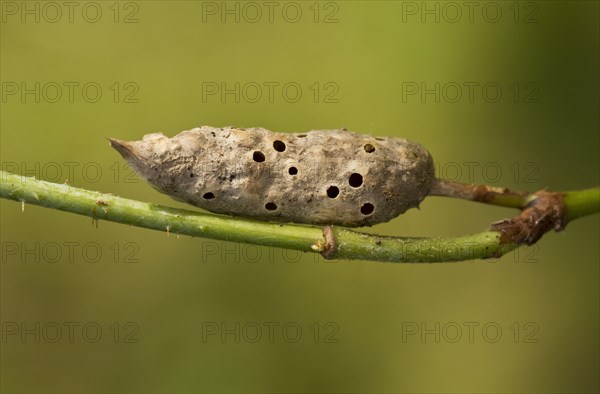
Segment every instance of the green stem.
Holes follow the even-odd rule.
[[[487,231],[472,235],[448,238],[387,237],[370,235],[343,228],[333,228],[337,244],[337,251],[334,258],[341,259],[358,259],[385,262],[425,263],[444,262],[451,262],[498,257],[516,248],[518,244],[503,244],[500,240],[500,233],[495,231]]]
[[[600,188],[592,188],[583,190],[564,193],[564,202],[566,209],[567,221],[570,221],[580,217],[592,214],[600,211]]]
[[[145,203],[116,196],[77,188],[64,184],[51,183],[0,171],[0,197],[92,217],[98,219],[178,234],[271,246],[308,251],[313,251],[309,245],[323,238],[321,229],[316,227],[283,225],[273,223],[236,219],[229,217],[171,208],[150,203]]]
[[[178,234],[292,249],[308,252],[321,253],[328,258],[343,259],[357,259],[390,262],[447,262],[500,256],[520,245],[503,241],[500,231],[489,230],[475,235],[449,238],[384,237],[366,234],[340,227],[317,227],[301,225],[272,223],[171,208],[72,187],[68,185],[51,183],[0,171],[0,197],[78,214],[100,219]],[[599,211],[600,195],[596,189],[565,193],[565,201],[569,220]]]

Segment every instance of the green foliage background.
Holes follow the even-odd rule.
[[[397,265],[355,261],[326,262],[312,255],[185,237],[102,222],[96,226],[87,218],[40,208],[1,200],[1,314],[2,326],[0,390],[8,392],[597,392],[599,388],[599,283],[598,216],[579,219],[562,234],[548,233],[536,247],[523,249],[497,260],[435,265]],[[75,167],[71,185],[168,205],[184,207],[128,174],[116,152],[109,148],[105,138],[138,139],[145,133],[159,131],[169,135],[201,125],[259,126],[282,132],[343,127],[376,135],[399,136],[420,142],[430,150],[443,176],[533,191],[544,187],[565,191],[599,184],[599,7],[597,2],[497,2],[503,14],[497,24],[486,21],[478,7],[471,24],[466,14],[457,23],[403,14],[410,2],[391,1],[319,3],[319,23],[314,23],[313,2],[297,2],[304,14],[298,23],[287,23],[278,11],[272,24],[264,16],[256,23],[203,15],[204,2],[195,1],[117,3],[120,23],[113,23],[112,2],[98,2],[104,14],[98,23],[87,23],[77,11],[71,24],[65,15],[58,23],[22,21],[4,12],[0,28],[2,97],[0,127],[2,168],[34,173],[42,179],[65,182],[69,164]],[[393,235],[455,235],[483,230],[493,221],[512,215],[511,210],[429,197],[420,208],[367,231]],[[304,89],[300,101],[287,103],[277,89],[272,103],[264,97],[256,103],[213,96],[203,99],[201,86],[205,83],[296,82]],[[65,96],[55,104],[7,94],[8,84],[66,82],[98,82],[104,93],[97,103],[88,103],[76,92],[73,104]],[[6,333],[7,324],[62,322],[98,322],[104,333],[97,343],[63,337],[56,343]],[[503,89],[499,102],[487,102],[478,88],[471,103],[465,95],[456,103],[401,94],[406,83],[429,84],[497,83]],[[263,327],[263,337],[253,344],[243,332],[239,344],[232,335],[202,337],[206,322],[244,327],[253,322]],[[298,342],[285,341],[278,328],[271,344],[265,322],[298,324],[303,330]],[[311,84],[336,83],[336,103],[315,102]],[[533,103],[515,97],[514,84],[539,87]],[[409,325],[433,329],[439,321],[441,337],[402,334]],[[82,257],[82,246],[99,244],[102,256],[93,264]],[[138,326],[137,343],[122,343],[127,321]],[[123,103],[126,82],[137,84],[136,103]],[[338,328],[334,343],[325,343],[326,323]],[[493,328],[486,338],[481,327],[490,323],[503,329],[496,343]],[[54,264],[49,257],[56,242],[63,256]],[[71,263],[65,242],[80,244]],[[122,23],[124,16],[136,8],[137,23]],[[22,251],[40,247],[40,261]],[[452,344],[455,324],[462,328],[462,337]],[[326,14],[335,10],[336,23],[323,23]],[[117,344],[109,325],[120,322]],[[120,83],[118,103],[109,86]],[[125,255],[131,251],[138,263],[124,263]],[[471,342],[467,322],[477,323]]]

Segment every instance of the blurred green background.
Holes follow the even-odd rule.
[[[238,3],[187,1],[73,2],[72,15],[63,3],[3,1],[1,31],[1,152],[2,169],[146,201],[184,208],[135,177],[104,138],[138,139],[145,133],[160,131],[170,136],[200,125],[253,127],[295,132],[342,127],[372,135],[400,136],[422,143],[432,153],[441,177],[534,191],[544,187],[565,191],[599,184],[599,2],[476,2],[471,11],[461,2],[409,2],[379,1]],[[38,207],[1,200],[1,391],[11,392],[599,392],[599,280],[598,215],[575,221],[562,233],[549,233],[534,247],[521,249],[496,260],[432,265],[388,264],[358,261],[325,262],[319,257],[282,250],[186,237],[109,223]],[[514,214],[512,210],[430,197],[420,207],[392,221],[366,230],[389,235],[455,235],[481,231],[491,222]],[[297,101],[292,90],[283,91],[285,85],[301,88]],[[275,86],[271,98],[266,83]],[[205,89],[218,86],[216,95]],[[255,84],[264,88],[257,97]]]

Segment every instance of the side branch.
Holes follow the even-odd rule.
[[[172,233],[230,241],[285,248],[321,254],[327,259],[356,259],[389,262],[434,263],[498,257],[524,243],[537,240],[546,230],[562,228],[570,220],[600,211],[600,188],[564,193],[550,193],[559,195],[564,206],[564,218],[553,214],[553,201],[547,199],[539,192],[531,195],[523,194],[521,203],[527,201],[520,217],[528,212],[523,218],[517,220],[518,226],[539,223],[541,217],[543,223],[551,223],[539,228],[533,237],[518,238],[514,236],[514,224],[508,225],[506,221],[495,224],[490,230],[477,234],[459,237],[443,238],[387,237],[367,234],[340,227],[328,226],[324,228],[302,225],[265,222],[171,208],[81,189],[62,184],[51,183],[0,171],[0,197],[50,208],[115,222]]]
[[[469,184],[438,179],[434,179],[429,195],[456,198],[485,203],[488,204],[522,209],[535,197],[531,193],[514,191],[505,188],[494,187],[485,185]]]

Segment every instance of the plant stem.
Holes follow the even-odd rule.
[[[324,228],[301,225],[264,222],[166,207],[72,187],[68,185],[51,183],[0,171],[0,197],[92,217],[97,220],[105,220],[178,234],[292,249],[307,252],[321,253],[324,257],[332,259],[357,259],[388,262],[445,262],[484,258],[497,257],[517,247],[524,242],[506,236],[506,228],[495,228],[481,233],[467,236],[444,238],[385,237],[362,233],[345,228],[328,226]],[[600,211],[600,188],[586,190],[564,193],[564,202],[568,220]],[[522,201],[537,199],[535,194],[525,194]]]
[[[92,217],[93,219],[110,221],[172,233],[238,242],[244,242],[313,252],[310,245],[323,237],[321,229],[316,227],[282,225],[274,223],[246,220],[167,207],[123,198],[117,196],[77,188],[64,184],[51,183],[0,171],[0,197]]]
[[[332,257],[338,259],[354,259],[371,260],[385,262],[424,263],[447,262],[453,262],[498,257],[516,248],[517,244],[504,244],[500,242],[501,233],[494,231],[487,231],[472,235],[448,238],[386,237],[366,234],[343,228],[334,228],[334,234],[337,244],[337,251]]]
[[[432,185],[429,195],[462,199],[500,206],[506,207],[523,209],[534,200],[538,197],[536,193],[529,193],[484,185],[460,183],[441,179],[435,179]],[[570,192],[562,193],[565,206],[567,222],[582,216],[600,212],[600,188],[599,187]]]
[[[583,190],[564,193],[564,203],[566,208],[567,220],[568,222],[577,218],[595,213],[600,212],[600,188],[592,188]]]
[[[485,185],[468,184],[440,179],[435,179],[430,190],[429,195],[434,196],[439,196],[463,199],[480,202],[488,204],[521,209],[525,207],[534,197],[530,194],[526,192],[520,192],[514,191],[504,188],[493,187]]]

